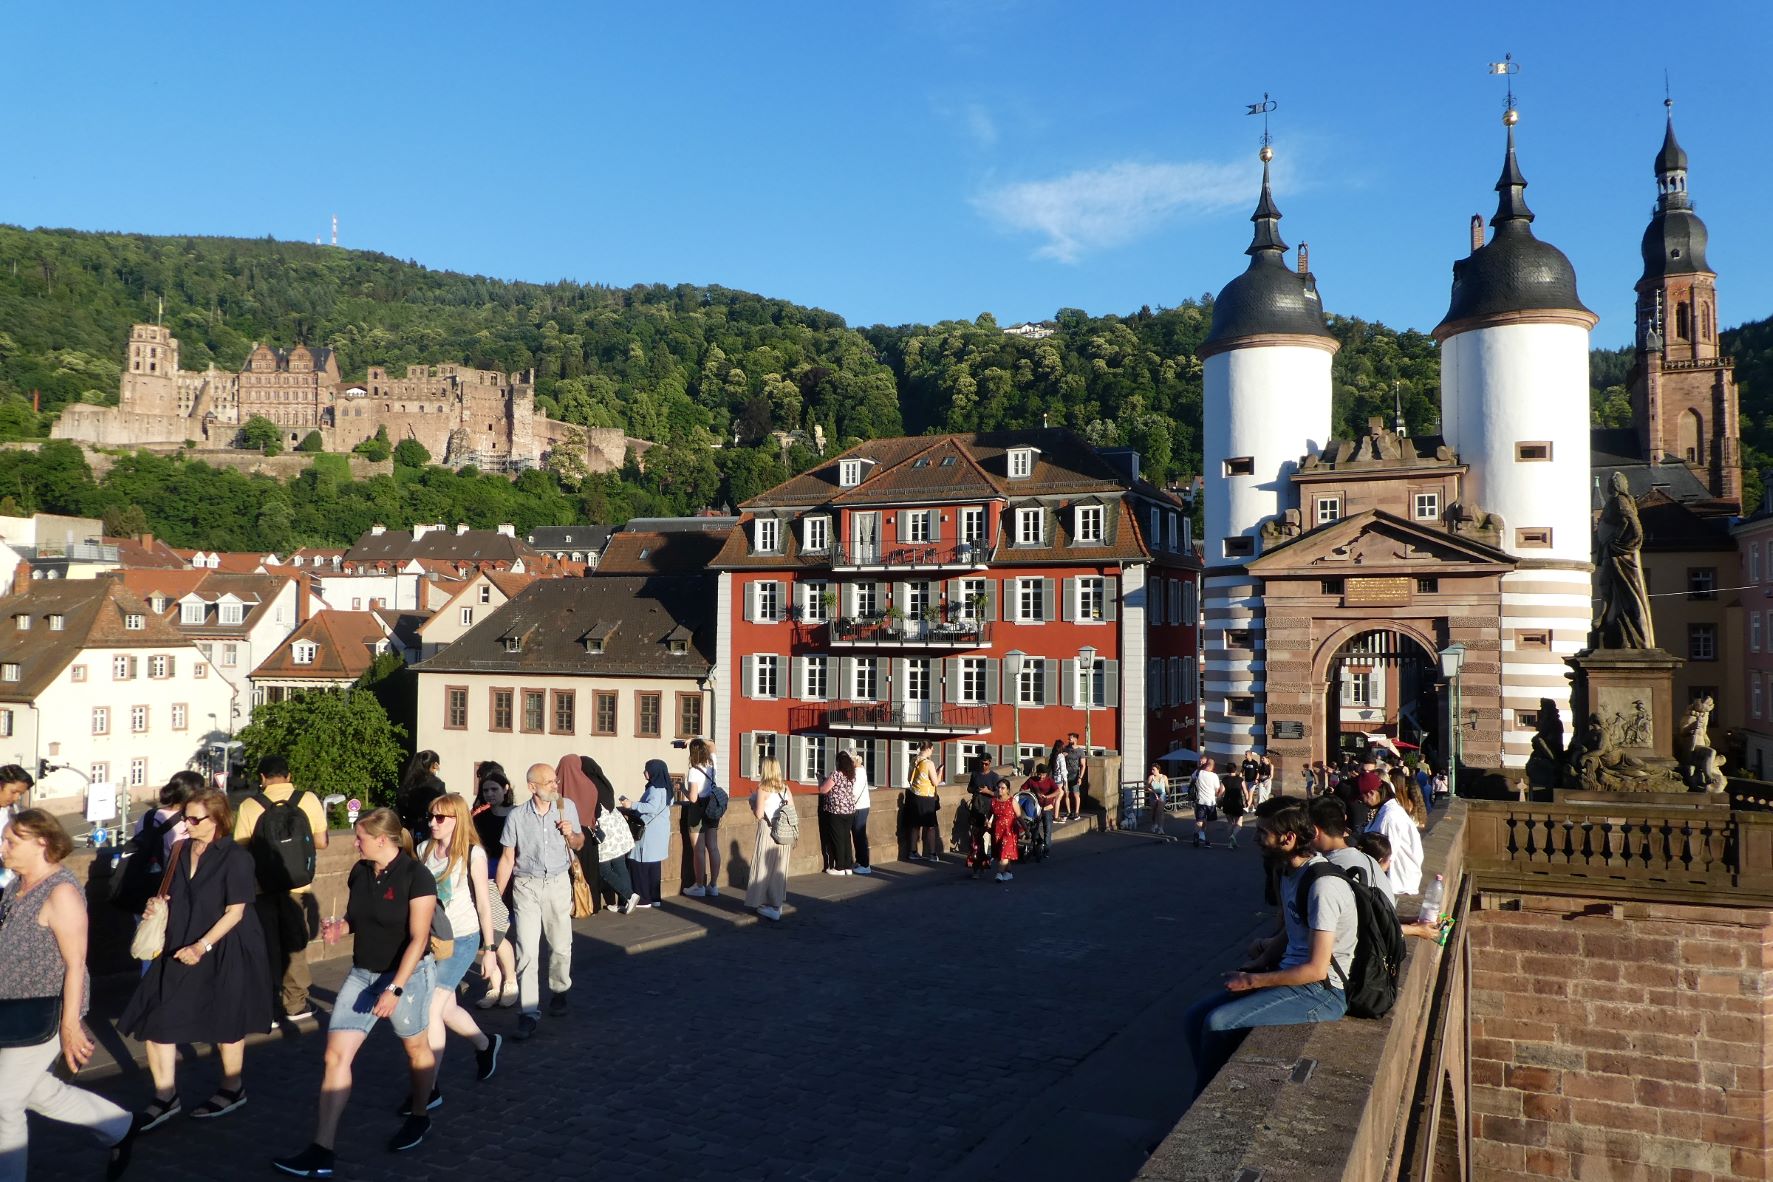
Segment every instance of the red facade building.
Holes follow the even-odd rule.
[[[755,786],[760,758],[774,754],[792,782],[816,783],[843,745],[858,752],[875,786],[904,787],[916,741],[934,740],[953,779],[980,753],[1028,771],[1058,737],[1076,731],[1099,755],[1096,776],[1123,761],[1122,778],[1143,778],[1146,762],[1175,748],[1196,745],[1198,569],[1187,513],[1179,499],[1139,477],[1136,452],[1097,450],[1066,430],[894,438],[865,442],[749,501],[712,566],[720,575],[716,735],[726,742],[739,793]]]

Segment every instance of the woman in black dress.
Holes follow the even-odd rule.
[[[242,1077],[245,1036],[271,1027],[271,977],[265,942],[252,904],[258,887],[252,855],[232,841],[233,811],[225,794],[210,787],[191,796],[182,807],[188,838],[175,849],[167,897],[150,900],[149,909],[167,908],[166,938],[162,954],[154,960],[117,1023],[121,1031],[144,1042],[156,1094],[139,1116],[138,1133],[152,1130],[182,1110],[176,1086],[177,1045],[187,1043],[215,1044],[223,1067],[220,1088],[190,1115],[196,1118],[219,1118],[247,1102]]]

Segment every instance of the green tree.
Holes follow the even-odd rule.
[[[429,451],[416,439],[409,438],[403,440],[393,448],[392,454],[395,466],[407,468],[422,468],[430,464],[432,457]]]
[[[150,525],[146,513],[139,505],[129,504],[120,506],[113,506],[105,510],[102,517],[105,535],[111,537],[134,538],[150,531]]]
[[[247,448],[260,449],[267,455],[278,455],[282,447],[282,431],[280,427],[262,416],[252,416],[244,425],[241,431],[242,442]]]
[[[357,444],[353,451],[374,462],[386,461],[391,456],[393,449],[388,437],[386,427],[381,425],[374,436]]]
[[[304,437],[297,446],[295,450],[302,453],[318,453],[324,451],[324,441],[319,431],[311,430]]]
[[[405,728],[393,724],[373,693],[354,691],[310,691],[255,707],[252,722],[237,734],[249,767],[267,754],[282,754],[289,760],[293,783],[325,795],[337,793],[364,801],[367,808],[393,804],[401,767]]]

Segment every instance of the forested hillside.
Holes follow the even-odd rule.
[[[160,315],[182,343],[184,367],[239,367],[254,341],[325,344],[337,350],[347,378],[369,366],[449,361],[502,370],[536,369],[539,402],[552,416],[655,440],[645,471],[578,482],[543,473],[530,478],[535,505],[500,504],[501,520],[567,510],[605,521],[739,502],[815,459],[805,442],[781,449],[772,432],[808,441],[819,428],[831,446],[891,433],[1063,424],[1100,443],[1138,446],[1154,479],[1187,479],[1199,470],[1202,368],[1196,352],[1211,319],[1210,296],[1122,316],[1058,310],[1055,336],[1040,341],[1005,335],[988,314],[974,321],[853,329],[835,314],[724,288],[520,283],[436,271],[374,253],[275,241],[28,231],[0,225],[0,438],[41,438],[58,408],[73,400],[114,403],[128,325]],[[132,472],[127,498],[96,482],[76,496],[64,456],[47,475],[24,470],[39,461],[0,456],[0,491],[24,507],[98,511],[136,502],[169,539],[211,546],[271,526],[266,514],[225,514],[210,522],[169,518],[160,498],[176,483],[222,481],[243,506],[269,499],[287,525],[285,543],[339,541],[367,513],[392,522],[405,513],[484,524],[501,496],[456,489],[432,512],[440,476],[404,468],[375,489],[324,470],[320,488],[252,488],[253,481],[168,460]],[[1346,434],[1400,402],[1412,432],[1437,428],[1438,366],[1430,337],[1338,315],[1331,327],[1344,344],[1334,363],[1336,427]],[[1725,334],[1741,361],[1745,443],[1773,454],[1773,383],[1757,380],[1773,361],[1773,331],[1765,322]],[[1625,354],[1596,352],[1592,400],[1597,422],[1614,422],[1624,412]]]

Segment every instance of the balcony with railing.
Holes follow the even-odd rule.
[[[822,555],[834,570],[844,571],[887,570],[972,570],[985,568],[993,549],[993,541],[989,537],[976,541],[909,542],[895,543],[837,542]],[[803,552],[803,556],[815,560],[822,556]]]
[[[821,629],[807,637],[808,642],[830,648],[870,648],[874,647],[944,649],[957,651],[989,648],[991,644],[991,622],[955,608],[911,616],[838,617],[822,625],[804,625]]]
[[[991,709],[987,706],[966,706],[924,701],[895,701],[876,703],[837,704],[822,708],[810,707],[797,708],[791,715],[791,725],[796,729],[822,729],[845,732],[893,732],[923,735],[968,735],[985,733],[992,728]]]

